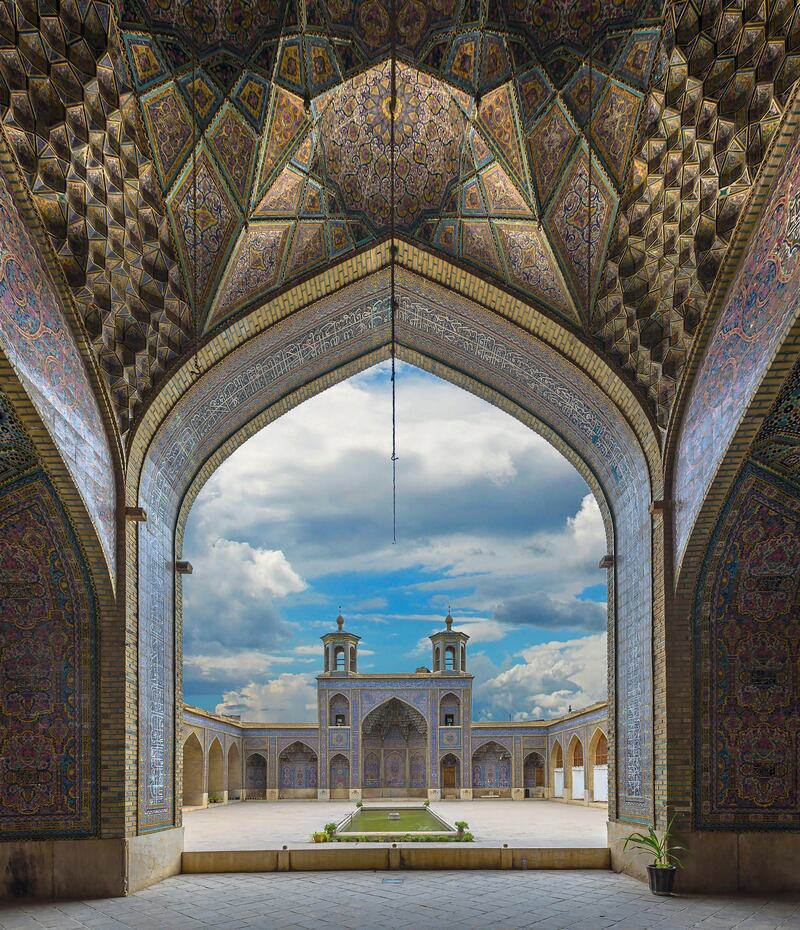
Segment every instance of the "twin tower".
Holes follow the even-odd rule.
[[[445,621],[447,629],[436,632],[429,637],[432,644],[432,673],[446,676],[467,674],[466,654],[466,646],[469,636],[465,633],[453,630],[453,619],[449,611]],[[336,620],[337,630],[321,637],[324,649],[324,673],[336,676],[345,676],[358,674],[358,644],[361,638],[357,635],[344,630],[344,619],[340,612]],[[428,669],[417,670],[430,673]]]

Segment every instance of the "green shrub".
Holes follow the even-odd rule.
[[[337,824],[333,822],[325,824],[324,830],[328,837],[332,837],[336,831]]]
[[[359,800],[357,800],[355,807],[359,809],[363,807],[363,801]]]
[[[455,824],[459,834],[463,834],[468,828],[468,822],[461,820],[463,821],[456,821]]]

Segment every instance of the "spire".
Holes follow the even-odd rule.
[[[340,632],[343,630],[344,619],[341,612],[341,605],[339,608],[339,614],[336,619],[337,627]]]
[[[448,605],[448,613],[445,619],[446,627],[448,631],[452,630],[453,618],[450,609],[450,605]]]

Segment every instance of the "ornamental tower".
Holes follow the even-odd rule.
[[[357,673],[357,650],[360,637],[343,629],[344,619],[341,613],[336,618],[337,630],[321,637],[324,647],[324,673],[339,676],[345,676]]]
[[[467,671],[466,664],[466,644],[469,638],[467,634],[452,629],[453,619],[448,608],[448,614],[445,620],[446,629],[431,635],[433,658],[433,672],[444,676],[465,675]]]

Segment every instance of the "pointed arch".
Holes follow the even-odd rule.
[[[443,799],[460,797],[461,781],[461,763],[459,758],[453,753],[448,753],[442,757],[440,764],[440,783]]]
[[[565,769],[565,799],[583,802],[585,791],[585,773],[583,744],[577,734],[573,734],[568,745]]]
[[[337,692],[329,699],[328,726],[350,726],[351,720],[350,701],[343,693]]]
[[[651,756],[637,745],[652,728],[652,522],[649,503],[662,495],[660,445],[653,423],[637,398],[593,349],[564,333],[529,305],[512,312],[506,300],[488,300],[486,289],[461,288],[455,279],[431,280],[423,256],[404,243],[397,281],[399,311],[395,343],[398,357],[476,393],[520,419],[553,444],[585,477],[599,504],[606,525],[608,550],[627,553],[615,566],[608,608],[613,619],[618,691],[629,696],[625,724],[615,727],[620,783],[619,814],[649,818],[653,808]],[[388,282],[385,268],[339,280],[337,291],[308,303],[300,297],[284,320],[260,311],[241,318],[238,329],[211,333],[187,365],[177,370],[146,412],[131,439],[126,497],[138,501],[150,515],[145,545],[138,547],[138,570],[128,573],[138,586],[141,635],[171,642],[176,612],[174,577],[162,568],[178,557],[186,518],[200,487],[241,442],[309,396],[389,356],[392,331],[386,301],[375,297]],[[143,715],[160,694],[171,691],[170,655],[149,651],[140,666],[140,692]],[[140,780],[149,783],[154,766],[163,767],[143,733]],[[236,384],[237,397],[222,397]],[[180,425],[189,423],[191,436]]]
[[[473,792],[477,792],[478,797],[492,794],[499,796],[510,796],[511,792],[512,768],[512,754],[508,748],[493,740],[488,740],[473,752],[472,761],[472,780]]]
[[[242,764],[241,753],[237,742],[232,742],[228,750],[227,763],[227,794],[228,800],[239,800],[241,797],[242,781]]]
[[[226,795],[225,774],[225,757],[220,740],[216,736],[209,747],[207,766],[207,784],[209,801],[215,800],[223,801]]]
[[[192,731],[183,743],[182,752],[182,764],[183,780],[182,801],[183,807],[195,807],[204,806],[207,800],[207,795],[204,785],[204,756],[201,744],[196,734]]]
[[[261,800],[266,799],[267,785],[267,758],[262,752],[252,752],[247,757],[245,765],[245,798]]]
[[[462,720],[461,698],[454,692],[448,692],[440,698],[439,707],[439,726],[461,726]]]
[[[329,768],[329,785],[330,797],[332,800],[349,798],[350,785],[350,763],[349,758],[345,755],[340,753],[335,755],[330,759]]]
[[[318,753],[305,742],[300,740],[295,740],[281,751],[278,758],[279,798],[316,798],[318,781]]]
[[[531,797],[543,794],[545,786],[545,760],[540,752],[535,750],[527,753],[524,758],[523,763],[523,786],[527,796]]]
[[[564,798],[564,755],[560,740],[556,739],[551,748],[550,759],[552,795],[553,798]]]
[[[590,801],[608,803],[608,756],[609,746],[607,737],[603,729],[598,726],[593,733],[589,743],[589,748],[586,761],[586,787]]]

